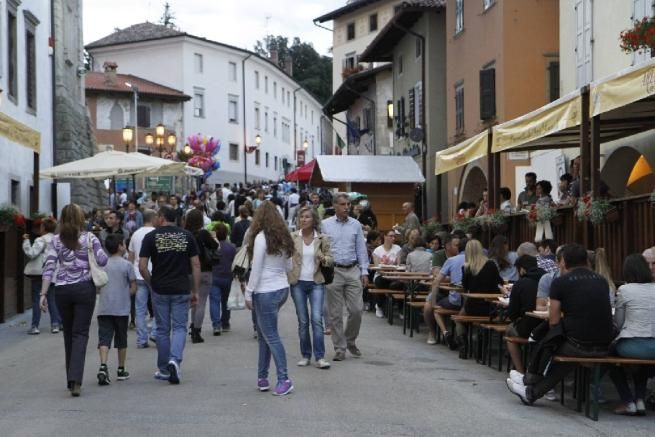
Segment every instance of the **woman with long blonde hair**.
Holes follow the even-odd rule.
[[[66,361],[67,384],[72,396],[79,397],[82,383],[89,329],[96,301],[96,288],[91,278],[89,259],[89,249],[90,247],[99,266],[106,266],[108,259],[99,240],[91,233],[86,231],[85,213],[80,206],[72,203],[62,209],[60,220],[60,233],[54,236],[47,250],[43,270],[40,305],[44,312],[48,310],[48,295],[50,284],[54,282],[55,301],[62,319]]]
[[[465,248],[465,262],[463,270],[462,286],[466,292],[495,294],[499,292],[499,287],[504,283],[499,273],[498,266],[484,254],[484,250],[480,241],[473,239],[469,240]],[[491,306],[486,300],[466,298],[460,314],[485,316],[490,314]],[[460,348],[460,358],[466,358],[467,351],[466,336],[467,325],[458,322],[456,326],[457,338],[457,342]]]
[[[603,248],[597,248],[594,254],[593,259],[593,263],[594,271],[601,276],[608,282],[610,293],[610,301],[612,305],[614,305],[617,289],[611,274],[611,268],[610,268],[606,250]]]
[[[292,268],[292,257],[295,251],[294,243],[284,221],[271,201],[264,201],[257,209],[248,231],[247,242],[247,250],[251,264],[250,276],[246,289],[246,305],[255,311],[259,348],[258,375],[258,388],[261,392],[270,390],[268,377],[271,355],[275,362],[277,373],[277,384],[273,394],[279,396],[289,394],[294,388],[287,371],[286,352],[278,331],[278,312],[289,296],[289,283],[286,275]]]

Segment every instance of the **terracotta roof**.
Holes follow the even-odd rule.
[[[85,48],[95,48],[139,41],[143,41],[185,35],[184,32],[161,25],[148,22],[144,22],[130,26],[124,29],[120,29],[109,35],[86,45]]]
[[[138,88],[138,91],[141,96],[149,96],[179,101],[189,101],[191,97],[178,90],[158,84],[154,82],[129,74],[121,74],[115,73],[115,81],[108,81],[108,73],[96,72],[88,72],[85,76],[85,86],[87,93],[109,93],[132,94],[133,90],[125,84],[127,82]]]
[[[314,22],[322,23],[327,21],[331,21],[344,15],[346,15],[359,9],[366,6],[379,2],[381,0],[357,0],[349,3],[344,6],[314,19]]]
[[[358,59],[363,62],[386,61],[392,61],[392,50],[401,40],[405,33],[404,29],[410,29],[420,18],[425,12],[440,12],[446,9],[446,0],[415,0],[403,2],[392,19],[384,26],[373,40],[361,54]]]

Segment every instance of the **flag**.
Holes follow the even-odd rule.
[[[336,134],[337,138],[337,146],[341,149],[345,148],[346,146],[345,142],[342,139],[338,134]]]

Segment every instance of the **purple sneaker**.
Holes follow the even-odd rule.
[[[258,378],[257,389],[261,392],[265,392],[269,390],[270,389],[270,385],[268,379],[266,378],[260,378],[259,380]]]
[[[292,384],[291,380],[287,379],[287,380],[280,382],[278,382],[274,391],[272,394],[276,396],[283,396],[288,394],[292,392],[294,388],[293,384]]]

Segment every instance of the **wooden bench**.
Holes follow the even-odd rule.
[[[627,358],[615,356],[595,357],[583,357],[563,356],[560,355],[553,357],[553,362],[573,364],[577,365],[583,371],[577,371],[575,377],[576,397],[577,403],[576,410],[581,412],[583,400],[585,404],[585,416],[595,421],[598,420],[599,409],[597,396],[590,394],[590,386],[598,387],[600,381],[602,365],[613,365],[617,366],[630,365],[642,365],[655,366],[655,360]]]
[[[453,322],[465,323],[469,324],[474,325],[482,323],[489,322],[489,316],[477,316],[457,314],[450,317],[452,323]],[[468,328],[467,333],[467,348],[465,352],[466,359],[472,356],[473,347],[473,330]]]
[[[477,352],[482,364],[486,364],[491,368],[492,360],[492,338],[494,333],[498,335],[498,371],[502,371],[502,363],[504,354],[503,341],[503,337],[506,330],[507,323],[488,322],[488,316],[487,318],[487,322],[478,324],[478,336],[483,338],[478,338],[478,347]]]
[[[391,297],[394,294],[398,294],[399,290],[388,289],[370,288],[367,293],[374,295],[385,295],[387,298],[386,304],[387,320],[390,325],[393,325],[393,301]]]

